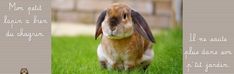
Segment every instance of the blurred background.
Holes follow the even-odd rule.
[[[55,36],[74,36],[82,34],[83,35],[94,35],[95,29],[95,23],[99,14],[102,11],[113,3],[114,3],[118,2],[127,4],[132,8],[141,13],[148,23],[151,28],[151,30],[154,32],[152,33],[157,32],[162,29],[167,29],[182,25],[181,24],[182,18],[182,0],[52,0],[52,28],[52,35]]]

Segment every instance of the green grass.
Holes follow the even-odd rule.
[[[95,41],[93,36],[87,36],[67,37],[52,37],[52,73],[55,74],[140,74],[144,73],[149,74],[182,74],[182,29],[180,28],[174,28],[176,29],[172,29],[161,31],[159,34],[155,35],[156,39],[156,44],[154,44],[154,47],[155,57],[152,63],[145,72],[141,70],[135,70],[127,72],[128,71],[118,71],[101,69],[98,61],[97,56],[96,50],[100,40],[96,40]]]

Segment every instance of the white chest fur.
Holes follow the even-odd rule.
[[[137,62],[135,61],[131,61],[127,60],[130,58],[128,58],[129,54],[126,53],[129,51],[127,51],[123,53],[117,51],[112,47],[110,46],[106,49],[108,49],[108,51],[104,51],[104,50],[101,44],[98,47],[97,53],[98,55],[99,61],[106,61],[106,64],[107,68],[112,69],[113,67],[113,65],[115,65],[119,68],[127,70],[126,69],[128,68],[128,64],[130,64],[134,62]],[[153,57],[154,57],[154,53],[152,49],[147,49],[144,53],[142,57],[142,58],[137,61],[139,63],[143,62],[147,62],[147,63],[152,61]],[[110,54],[111,52],[111,56]]]

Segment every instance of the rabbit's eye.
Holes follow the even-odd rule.
[[[125,12],[123,15],[124,20],[125,19],[127,18],[127,14]]]

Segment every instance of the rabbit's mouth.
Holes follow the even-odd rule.
[[[111,30],[107,37],[111,39],[121,39],[125,37],[121,35],[117,30],[113,30],[112,32]]]
[[[113,39],[121,39],[129,37],[133,34],[133,31],[127,31],[119,29],[115,29],[117,30],[110,31],[107,36],[108,38]]]

